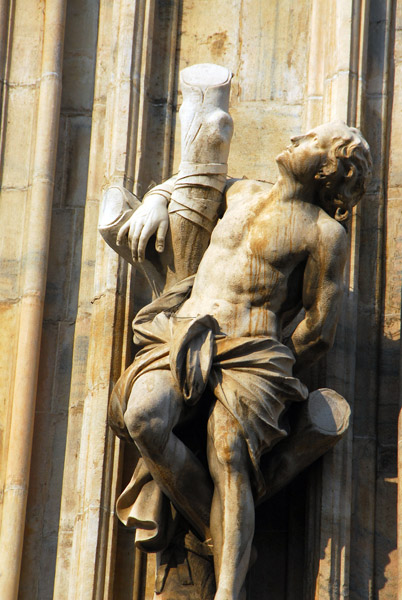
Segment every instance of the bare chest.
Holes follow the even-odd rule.
[[[296,263],[300,262],[307,255],[308,241],[308,223],[304,220],[302,215],[295,214],[291,208],[285,211],[271,210],[245,209],[234,212],[226,215],[214,232],[211,241],[210,254],[214,253],[216,257],[226,255],[226,261],[231,257],[236,260],[238,265],[249,266],[248,270],[257,271],[278,270],[284,274],[291,271]]]

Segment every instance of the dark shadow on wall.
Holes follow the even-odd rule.
[[[366,90],[362,126],[371,148],[373,159],[373,179],[361,209],[359,261],[356,372],[354,410],[353,473],[350,591],[350,600],[361,600],[386,595],[390,597],[397,597],[396,536],[397,427],[400,391],[399,375],[400,365],[400,333],[390,321],[389,314],[399,310],[392,298],[395,279],[399,280],[395,296],[399,296],[400,278],[395,266],[386,259],[392,254],[396,265],[398,259],[392,241],[392,215],[388,209],[387,197],[395,66],[394,57],[396,14],[396,3],[377,0],[370,3],[367,57]]]

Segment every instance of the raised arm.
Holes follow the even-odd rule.
[[[303,306],[305,310],[305,317],[296,328],[291,338],[290,346],[296,357],[295,372],[307,367],[317,360],[329,350],[333,343],[340,312],[342,295],[342,282],[347,253],[347,242],[345,230],[336,222],[327,221],[319,227],[319,234],[315,244],[311,251],[305,268],[303,284]]]

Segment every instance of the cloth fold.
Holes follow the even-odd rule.
[[[290,349],[277,340],[267,337],[248,337],[230,338],[219,333],[218,326],[214,318],[208,314],[192,318],[180,318],[175,315],[176,310],[189,294],[195,277],[189,277],[172,288],[165,294],[139,312],[133,323],[134,340],[143,346],[130,367],[124,372],[112,392],[109,415],[110,423],[116,433],[127,440],[128,433],[124,424],[124,414],[131,391],[137,378],[150,371],[169,370],[182,393],[185,404],[193,405],[200,401],[206,386],[210,386],[217,401],[222,403],[238,423],[248,448],[252,469],[253,488],[256,500],[265,494],[265,484],[259,465],[260,456],[288,434],[285,413],[290,402],[305,400],[309,391],[300,381],[292,376],[292,370],[295,360]],[[156,540],[162,543],[163,496],[147,471],[141,459],[132,480],[119,498],[117,504],[117,514],[123,522],[138,529],[136,541],[145,549],[148,542],[154,549]]]

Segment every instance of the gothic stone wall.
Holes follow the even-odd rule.
[[[350,432],[338,447],[276,498],[258,510],[256,540],[260,557],[249,578],[249,596],[256,600],[396,599],[397,595],[397,424],[400,400],[401,221],[401,41],[402,9],[400,0],[81,0],[0,0],[1,130],[0,134],[1,220],[0,308],[2,317],[0,367],[0,490],[1,496],[0,597],[36,600],[60,599],[151,600],[155,565],[133,548],[133,535],[116,522],[113,505],[136,457],[112,437],[105,424],[109,389],[131,357],[130,322],[133,312],[150,297],[144,281],[119,262],[96,233],[102,186],[112,182],[122,183],[139,194],[177,169],[180,153],[176,116],[181,100],[177,87],[179,69],[198,62],[217,62],[233,70],[231,113],[236,124],[228,169],[231,175],[275,181],[275,156],[291,135],[336,117],[361,128],[373,149],[374,171],[370,189],[350,225],[350,260],[345,277],[345,299],[335,347],[309,377],[311,386],[329,385],[347,397],[354,411]]]

